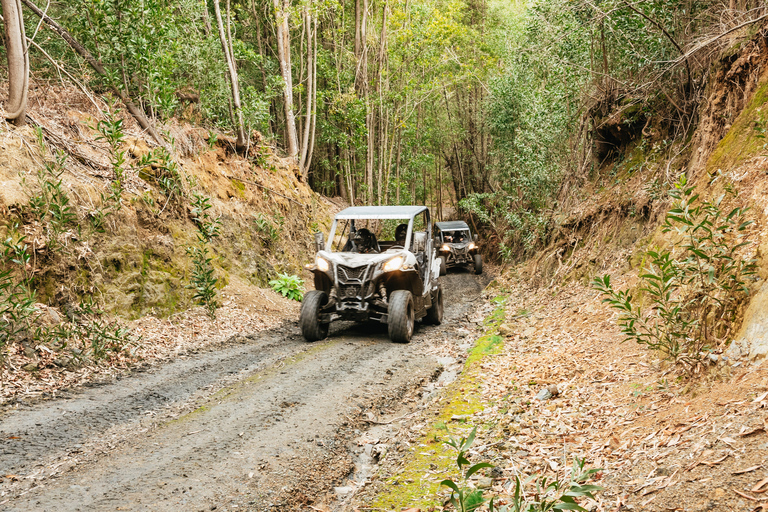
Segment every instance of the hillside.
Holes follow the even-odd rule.
[[[236,155],[231,137],[186,123],[172,123],[164,127],[173,143],[173,157],[167,161],[141,162],[159,147],[141,133],[133,118],[120,111],[114,113],[124,132],[115,149],[124,154],[122,191],[119,206],[108,197],[115,182],[114,155],[105,137],[95,129],[113,107],[76,89],[42,81],[30,93],[29,125],[18,130],[6,124],[0,155],[0,200],[3,214],[4,268],[13,274],[5,285],[4,312],[13,314],[14,302],[29,291],[38,311],[20,322],[28,332],[42,327],[52,329],[48,337],[21,336],[21,342],[9,344],[3,372],[2,400],[48,394],[56,389],[147,360],[168,357],[239,334],[262,330],[298,313],[298,304],[270,290],[267,283],[281,274],[300,274],[308,258],[312,231],[326,227],[335,204],[311,191],[297,176],[295,166],[280,158],[253,132],[248,158]],[[195,302],[190,284],[195,269],[188,249],[197,246],[199,231],[194,203],[197,197],[207,198],[209,218],[218,220],[218,234],[209,245],[219,305],[214,321]],[[53,331],[63,326],[80,331],[67,341]],[[7,287],[29,282],[29,290],[10,295]],[[13,261],[21,251],[27,256],[23,270]],[[106,345],[101,355],[93,351],[98,341]],[[57,154],[65,158],[57,168]],[[36,211],[35,200],[45,203]],[[92,302],[92,313],[83,311]]]
[[[274,56],[282,38],[270,4],[262,13],[235,6],[235,46],[249,97],[248,123],[237,121],[221,60],[191,50],[218,48],[207,4],[167,12],[156,5],[146,28],[173,17],[174,29],[194,28],[172,56],[177,69],[216,70],[214,85],[203,71],[160,76],[164,61],[133,53],[127,65],[96,36],[93,43],[123,75],[125,89],[141,99],[167,145],[158,144],[93,76],[85,87],[54,79],[50,69],[32,76],[24,126],[0,125],[0,430],[10,442],[0,473],[0,503],[79,507],[66,491],[96,474],[99,484],[91,502],[112,507],[111,478],[125,478],[115,495],[128,507],[164,503],[158,510],[177,510],[187,499],[186,472],[177,471],[177,447],[202,480],[189,502],[212,509],[434,511],[452,508],[444,478],[461,481],[449,441],[477,432],[468,460],[487,463],[466,485],[514,511],[516,482],[525,481],[522,500],[559,499],[581,469],[600,490],[577,500],[589,512],[766,510],[768,330],[768,27],[763,5],[734,1],[720,22],[705,17],[722,11],[714,2],[699,10],[640,2],[596,15],[591,2],[564,1],[506,7],[453,3],[406,2],[377,10],[377,43],[350,4],[302,15],[292,43],[307,52],[294,60],[295,91]],[[313,259],[313,232],[327,231],[334,213],[346,204],[426,204],[436,220],[464,216],[481,235],[487,271],[481,277],[460,272],[439,278],[452,302],[442,326],[419,325],[412,345],[392,345],[375,322],[338,322],[329,338],[306,344],[297,322],[301,303],[278,294],[269,282],[284,280],[300,292],[314,288],[303,265]],[[162,441],[163,452],[127,477],[114,462],[137,459]],[[47,408],[64,402],[93,416],[66,418]],[[717,40],[699,47],[706,33],[688,33],[688,26],[717,28]],[[665,13],[683,48],[652,15]],[[133,379],[121,399],[109,405],[123,378]],[[61,12],[75,27],[78,13],[62,3]],[[163,382],[162,370],[175,362],[174,381]],[[142,381],[142,370],[159,370],[157,381]],[[683,55],[660,72],[671,49]],[[11,104],[7,86],[0,83],[0,103]],[[643,337],[629,333],[639,324],[650,325]],[[282,157],[300,138],[303,151]],[[68,67],[83,64],[67,52]]]

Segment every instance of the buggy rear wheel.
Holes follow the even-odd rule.
[[[481,254],[477,253],[474,256],[474,260],[475,274],[482,274],[483,265],[482,256]]]
[[[441,285],[438,285],[433,301],[432,306],[427,311],[426,317],[426,321],[431,324],[438,325],[442,323],[443,317],[444,306],[443,299],[443,295]]]

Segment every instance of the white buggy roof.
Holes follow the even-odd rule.
[[[426,210],[426,206],[357,206],[355,207],[349,207],[336,214],[335,218],[343,220],[352,219],[409,219]]]

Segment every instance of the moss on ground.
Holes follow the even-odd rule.
[[[505,318],[504,297],[497,297],[491,300],[497,306],[484,321],[484,333],[469,351],[461,376],[446,388],[433,421],[404,458],[403,465],[399,471],[385,480],[383,490],[369,503],[372,510],[399,510],[409,507],[417,507],[423,510],[441,506],[441,498],[437,495],[440,488],[439,482],[447,478],[457,478],[456,450],[444,444],[451,436],[455,438],[467,435],[475,425],[471,424],[471,417],[484,409],[485,405],[482,398],[480,382],[482,378],[481,364],[484,358],[500,353],[503,346],[503,337],[498,335],[498,328]],[[480,424],[477,429],[481,430],[486,427]]]

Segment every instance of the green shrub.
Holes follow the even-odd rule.
[[[457,450],[456,463],[461,477],[458,482],[451,479],[444,479],[440,485],[451,489],[450,503],[457,512],[473,512],[487,503],[489,512],[546,512],[554,510],[574,510],[587,512],[577,503],[576,498],[583,497],[594,499],[593,493],[604,489],[599,486],[586,484],[599,469],[585,469],[583,460],[575,459],[572,469],[567,477],[551,480],[544,476],[533,475],[524,480],[515,476],[515,492],[510,504],[499,506],[495,504],[495,498],[488,500],[484,497],[483,489],[475,489],[469,485],[469,478],[481,469],[494,467],[492,463],[482,462],[470,466],[467,455],[476,435],[476,426],[468,436],[456,439],[451,436],[449,441],[443,443]],[[535,491],[530,495],[526,494],[525,487],[535,481]]]
[[[209,212],[212,207],[210,198],[194,192],[191,203],[193,219],[200,231],[200,235],[203,241],[209,241],[220,235],[219,230],[221,222],[219,217],[213,218]]]
[[[214,275],[214,269],[212,263],[212,258],[209,254],[208,247],[206,243],[202,241],[198,247],[189,247],[187,251],[193,262],[192,278],[188,287],[194,291],[193,299],[200,305],[204,306],[210,318],[215,319],[216,315],[216,311],[219,306],[216,296],[217,295],[216,286],[218,280]]]
[[[63,247],[62,236],[72,224],[76,222],[77,216],[72,206],[62,179],[66,166],[66,154],[60,150],[55,153],[52,161],[46,158],[43,162],[43,166],[37,170],[37,179],[40,189],[39,193],[30,198],[29,205],[32,213],[45,227],[48,246],[54,250],[59,250]],[[42,132],[38,129],[38,143],[43,153],[45,153],[45,147]]]
[[[301,301],[303,297],[303,293],[302,289],[304,284],[302,279],[295,275],[281,274],[278,274],[278,279],[271,280],[269,283],[273,290],[292,300]]]
[[[735,208],[726,214],[720,209],[724,195],[712,201],[702,201],[687,184],[685,177],[681,177],[671,194],[675,201],[673,208],[666,215],[663,232],[676,233],[680,238],[676,248],[682,253],[676,256],[674,251],[647,251],[648,264],[640,276],[639,290],[651,300],[650,308],[644,310],[633,304],[633,295],[628,291],[614,291],[608,275],[596,278],[592,285],[606,295],[604,301],[620,312],[619,324],[626,338],[664,354],[683,366],[690,372],[696,371],[705,357],[728,343],[740,306],[748,295],[747,281],[756,271],[755,259],[744,259],[737,253],[748,243],[743,240],[746,227],[752,222],[744,219],[748,208]]]

